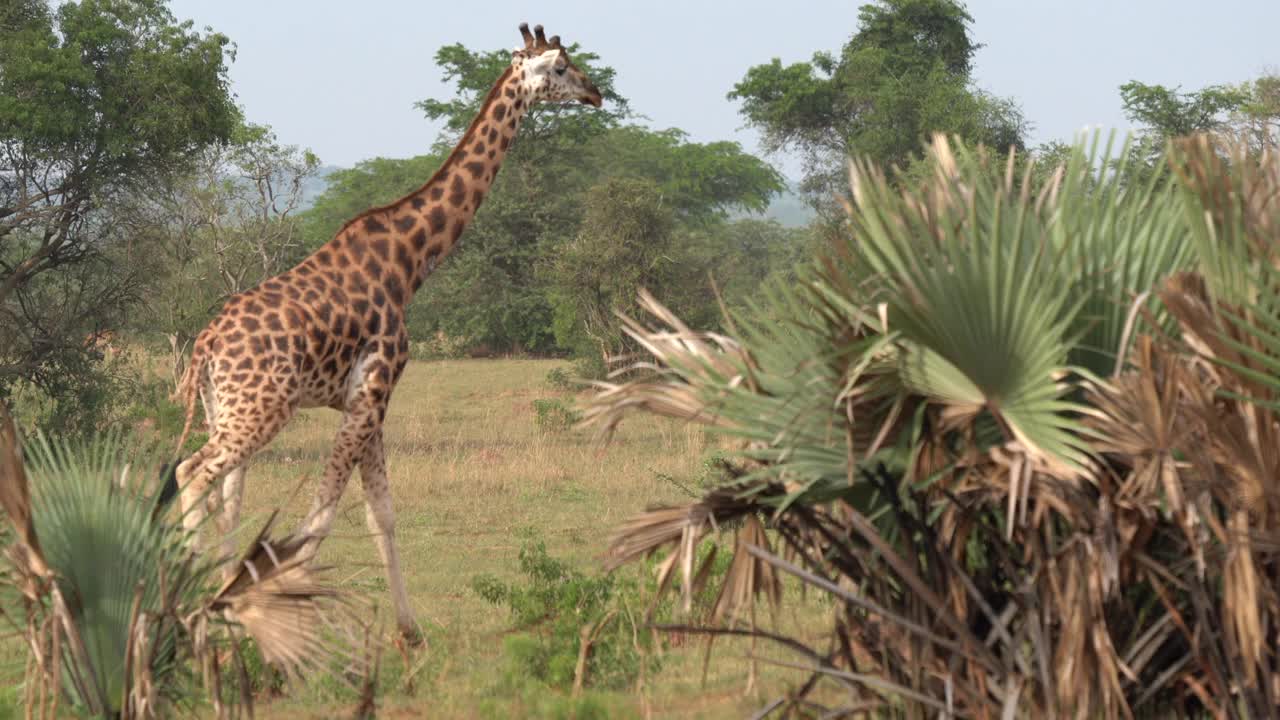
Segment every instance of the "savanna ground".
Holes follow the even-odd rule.
[[[700,429],[671,421],[639,417],[623,425],[611,444],[603,446],[588,432],[539,430],[532,401],[541,398],[573,398],[573,393],[553,388],[546,380],[548,371],[568,364],[546,360],[511,359],[411,362],[395,393],[384,430],[397,518],[397,535],[410,595],[429,645],[412,656],[410,668],[393,648],[383,658],[379,697],[380,716],[471,718],[558,715],[569,708],[556,691],[511,683],[501,643],[512,627],[508,609],[488,604],[470,588],[471,578],[483,573],[518,582],[517,554],[524,542],[543,540],[551,557],[563,558],[585,572],[600,573],[599,556],[613,527],[648,504],[688,498],[677,483],[695,484],[705,457],[716,446]],[[702,685],[703,641],[691,637],[679,647],[667,649],[661,671],[649,677],[647,690],[592,693],[590,705],[604,717],[747,717],[798,677],[789,671],[761,664],[757,691],[744,695],[749,670],[746,659],[712,663]],[[255,530],[270,509],[282,507],[283,529],[296,527],[310,502],[310,482],[321,476],[338,418],[332,410],[306,410],[249,466],[244,531]],[[367,593],[377,602],[388,628],[394,627],[384,575],[366,526],[359,479],[353,477],[319,562],[338,566],[334,576],[345,587]],[[346,716],[355,705],[354,693],[317,680],[259,708],[261,716],[298,718]],[[751,651],[746,641],[718,640],[713,650],[716,658],[745,657]],[[792,628],[798,620],[788,609],[778,621]],[[761,655],[785,657],[785,652],[759,646]],[[641,568],[627,566],[617,572],[640,573]]]

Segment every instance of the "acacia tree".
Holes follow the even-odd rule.
[[[1128,118],[1143,127],[1130,151],[1134,159],[1144,171],[1135,177],[1146,177],[1157,171],[1167,144],[1172,139],[1203,133],[1227,134],[1243,139],[1255,153],[1280,144],[1280,76],[1264,74],[1255,80],[1236,84],[1218,84],[1191,91],[1132,80],[1119,88],[1124,109]]]
[[[249,124],[239,129],[228,146],[212,150],[200,163],[195,178],[197,186],[187,199],[206,209],[205,230],[217,275],[226,295],[241,292],[286,269],[304,254],[301,231],[295,217],[303,199],[303,183],[319,169],[319,159],[311,151],[280,144],[271,128]]]
[[[1250,144],[1251,148],[1256,152],[1269,148],[1273,149],[1280,148],[1280,71],[1272,71],[1242,85],[1242,89],[1249,95],[1247,101],[1233,113],[1233,126]]]
[[[784,66],[779,59],[752,67],[727,96],[742,103],[741,112],[749,124],[761,130],[767,151],[798,150],[804,162],[805,176],[802,187],[818,210],[835,210],[831,197],[842,188],[846,160],[851,156],[869,157],[893,173],[919,157],[931,132],[942,132],[1005,151],[1011,146],[1023,149],[1027,124],[1017,104],[974,87],[971,60],[980,46],[968,35],[972,17],[954,0],[878,0],[859,9],[859,29],[837,54],[816,52],[811,61]]]
[[[123,233],[113,212],[124,198],[154,186],[154,181],[185,165],[205,147],[227,140],[239,117],[227,86],[228,39],[219,34],[192,32],[190,23],[178,24],[160,0],[89,0],[52,9],[42,0],[14,0],[0,10],[0,222],[0,393],[20,379],[35,383],[55,398],[89,372],[83,336],[105,322],[118,322],[123,306],[136,296],[136,274],[116,263]]]

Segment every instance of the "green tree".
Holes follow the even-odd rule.
[[[672,208],[664,204],[664,195],[654,183],[645,180],[612,178],[591,189],[585,201],[585,212],[578,233],[550,259],[547,274],[554,314],[554,327],[557,343],[583,357],[603,357],[619,348],[622,337],[614,320],[614,311],[631,307],[637,286],[658,287],[671,291],[688,286],[688,265],[680,262],[674,246],[676,224]]]
[[[1120,86],[1121,99],[1127,117],[1143,127],[1131,150],[1136,160],[1152,170],[1163,161],[1165,147],[1169,140],[1198,133],[1245,133],[1260,142],[1267,134],[1265,81],[1261,85],[1263,102],[1254,104],[1253,83],[1211,85],[1195,91],[1186,92],[1161,85],[1150,85],[1134,80]]]
[[[1248,93],[1239,88],[1222,85],[1209,86],[1200,90],[1184,93],[1174,88],[1131,81],[1119,87],[1125,114],[1132,120],[1143,125],[1146,131],[1163,139],[1186,136],[1194,133],[1218,130],[1227,127],[1229,114],[1240,109],[1249,99]]]
[[[767,163],[744,152],[738,143],[727,141],[700,143],[688,142],[686,133],[678,129],[654,130],[633,125],[612,129],[593,139],[583,150],[579,161],[596,182],[613,176],[644,179],[656,184],[665,201],[681,220],[693,222],[725,218],[729,210],[734,208],[762,212],[767,209],[770,199],[784,188],[781,175]]]
[[[814,231],[809,228],[787,228],[772,220],[748,218],[716,226],[705,233],[704,248],[705,266],[730,308],[741,307],[748,300],[758,299],[761,295],[761,288],[771,280],[791,280],[795,278],[796,266],[809,256],[814,249]]]
[[[1255,151],[1267,148],[1275,149],[1280,148],[1280,74],[1272,72],[1242,84],[1240,90],[1247,94],[1248,98],[1232,115],[1232,124],[1234,129],[1245,137]]]
[[[811,61],[783,66],[779,59],[752,67],[727,97],[742,102],[741,111],[749,124],[761,130],[768,151],[799,150],[806,166],[803,188],[818,208],[831,210],[830,197],[841,185],[848,156],[868,156],[892,172],[918,157],[932,132],[944,132],[1005,151],[1010,145],[1022,149],[1027,125],[1017,104],[974,88],[971,75],[973,55],[979,47],[968,35],[972,19],[963,6],[951,0],[880,0],[859,10],[859,29],[836,55],[817,51]]]
[[[90,370],[82,340],[87,332],[120,321],[123,306],[135,299],[138,277],[132,268],[115,263],[127,238],[113,212],[122,199],[150,189],[155,182],[189,163],[203,148],[228,140],[240,118],[227,86],[228,39],[220,34],[192,32],[190,23],[178,24],[160,0],[86,0],[52,9],[42,0],[12,0],[0,6],[0,220],[0,395],[19,380],[37,384],[52,396],[66,395]]]

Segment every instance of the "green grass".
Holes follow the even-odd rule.
[[[539,428],[534,400],[574,401],[574,394],[547,383],[548,371],[567,364],[542,360],[460,360],[410,363],[394,395],[385,425],[388,466],[397,517],[397,535],[410,595],[429,644],[406,659],[392,648],[382,658],[380,717],[419,717],[426,708],[432,718],[627,717],[734,718],[747,716],[799,678],[797,673],[761,665],[758,690],[746,696],[748,643],[724,639],[716,643],[705,686],[701,680],[704,644],[692,636],[667,651],[662,670],[640,691],[591,692],[577,702],[546,688],[516,684],[504,677],[503,642],[512,629],[508,610],[487,603],[471,587],[471,578],[486,573],[506,582],[517,581],[520,545],[533,538],[544,541],[550,554],[585,572],[600,572],[599,557],[613,528],[648,504],[689,498],[674,481],[695,488],[706,457],[715,449],[699,427],[640,416],[623,425],[610,446],[600,446],[588,432]],[[271,508],[283,508],[281,528],[295,529],[309,506],[314,485],[322,475],[339,416],[333,410],[305,410],[251,463],[247,474],[244,529],[254,531]],[[335,579],[375,600],[387,630],[395,628],[383,572],[366,525],[358,472],[344,496],[331,535],[322,546],[319,562],[336,566]],[[332,680],[315,680],[259,707],[260,716],[294,718],[348,716],[355,703],[354,694]],[[821,604],[804,603],[806,627],[822,621]],[[759,645],[762,656],[796,660],[785,651]],[[800,620],[787,612],[782,621],[793,629]]]

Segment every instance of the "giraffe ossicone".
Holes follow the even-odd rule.
[[[513,52],[512,62],[491,88],[479,113],[441,168],[418,190],[386,206],[373,208],[348,221],[335,236],[296,266],[230,299],[194,342],[191,359],[174,395],[186,406],[186,422],[178,448],[185,444],[194,417],[197,395],[202,401],[210,434],[208,442],[177,467],[184,525],[197,531],[207,512],[216,513],[224,558],[233,557],[228,534],[238,523],[246,464],[302,407],[331,407],[343,413],[328,463],[301,532],[307,537],[306,552],[312,556],[330,529],[338,502],[356,465],[360,468],[369,525],[385,565],[400,632],[411,640],[421,639],[409,602],[395,541],[394,518],[386,471],[382,426],[391,394],[408,360],[408,337],[403,313],[414,292],[453,249],[488,192],[526,113],[534,103],[576,101],[600,107],[602,94],[568,56],[557,35],[548,40],[539,24],[531,35],[527,24],[519,25],[525,45]]]

